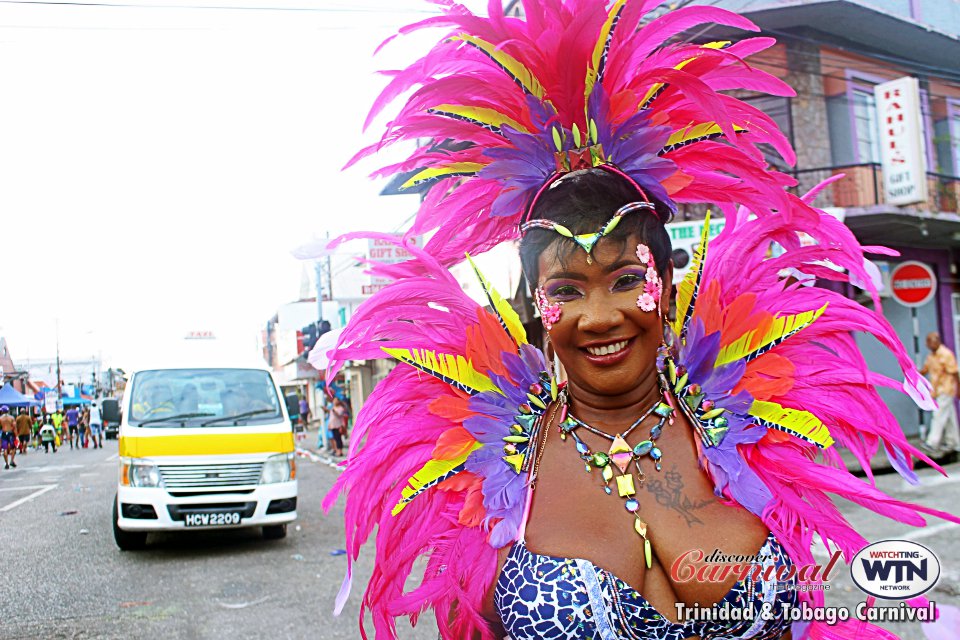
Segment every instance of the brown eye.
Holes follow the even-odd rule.
[[[636,274],[625,274],[617,279],[614,285],[614,290],[620,290],[631,289],[644,282],[644,278]]]

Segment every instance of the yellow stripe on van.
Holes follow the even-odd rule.
[[[215,455],[265,453],[286,453],[294,451],[294,440],[292,432],[282,433],[179,435],[139,437],[121,437],[119,445],[120,456],[136,458],[163,456]]]

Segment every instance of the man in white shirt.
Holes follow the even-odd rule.
[[[90,431],[93,448],[102,448],[102,439],[101,435],[102,431],[102,420],[100,410],[97,402],[95,400],[91,405],[89,412],[89,419]]]

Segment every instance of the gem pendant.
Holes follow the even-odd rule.
[[[620,469],[621,473],[625,473],[633,458],[633,453],[631,448],[622,435],[618,434],[614,439],[609,450],[609,459]]]

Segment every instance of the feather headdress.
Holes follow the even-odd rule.
[[[438,144],[419,148],[404,161],[381,169],[375,175],[409,174],[403,188],[430,187],[409,234],[435,233],[425,248],[446,266],[461,261],[465,253],[477,254],[518,235],[518,227],[540,190],[570,170],[599,166],[625,176],[652,198],[673,210],[679,202],[722,202],[743,204],[758,212],[786,208],[784,186],[793,185],[792,177],[769,170],[757,144],[769,143],[791,165],[794,151],[771,119],[753,106],[719,91],[741,89],[783,96],[795,95],[785,83],[746,63],[746,58],[775,44],[769,37],[699,45],[669,42],[675,35],[703,23],[717,23],[757,31],[750,20],[716,7],[686,7],[651,18],[661,0],[531,0],[522,3],[526,19],[505,16],[500,1],[489,2],[490,18],[477,17],[457,3],[443,2],[443,14],[402,29],[402,34],[432,26],[450,31],[427,55],[394,76],[371,110],[368,123],[399,95],[413,91],[378,143],[360,151],[351,163],[397,141],[431,139]]]

